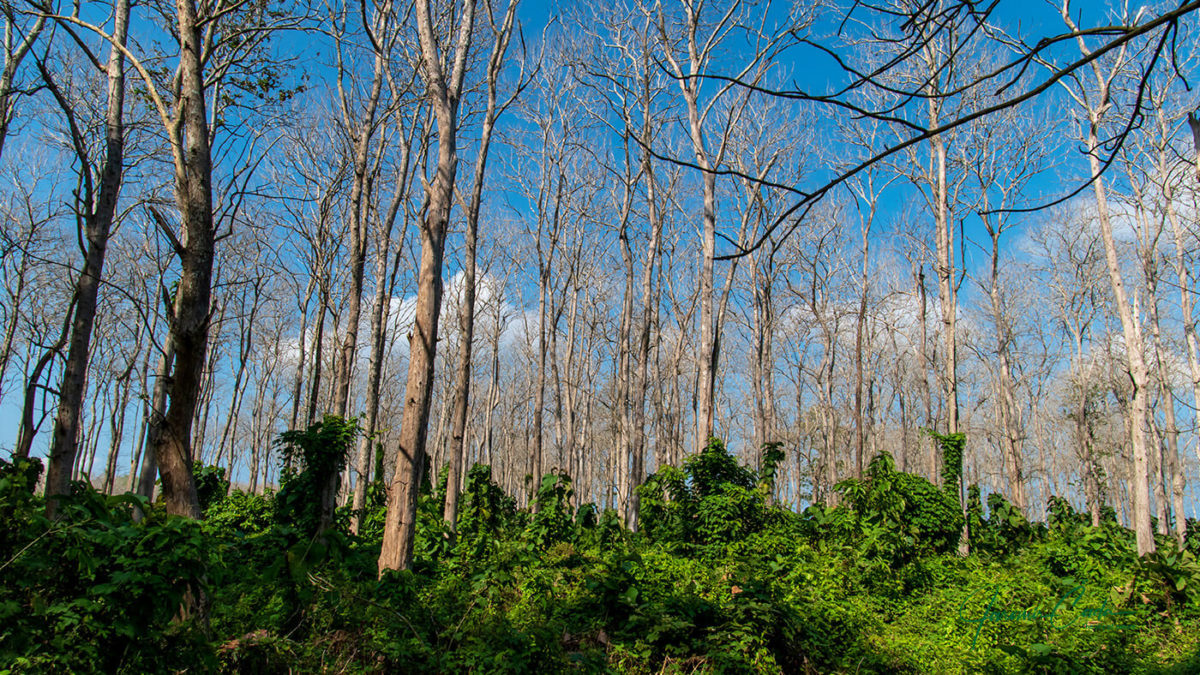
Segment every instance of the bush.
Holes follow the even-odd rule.
[[[194,607],[205,591],[207,571],[217,562],[197,521],[163,516],[149,508],[144,499],[131,495],[106,497],[80,481],[73,484],[73,494],[61,497],[56,521],[47,520],[41,511],[41,500],[29,494],[41,465],[28,459],[10,463],[0,460],[0,511],[6,524],[0,537],[0,562],[4,572],[0,592],[0,663],[11,664],[19,671],[58,672],[156,672],[214,663],[194,623],[179,620],[181,607]],[[134,512],[147,512],[145,519],[135,523]]]

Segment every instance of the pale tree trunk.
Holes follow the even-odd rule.
[[[539,264],[542,268],[539,274],[538,327],[538,360],[536,386],[534,398],[532,452],[529,459],[528,475],[533,479],[527,490],[527,504],[536,509],[536,504],[533,498],[542,475],[544,458],[544,411],[545,401],[547,345],[547,326],[549,285],[550,271],[549,264],[542,255]]]
[[[933,416],[932,393],[929,381],[929,371],[931,367],[931,360],[928,353],[928,312],[927,291],[923,264],[919,264],[914,277],[915,288],[919,301],[918,320],[920,324],[920,335],[918,343],[918,355],[920,379],[920,388],[924,410],[924,424],[929,427],[934,426]],[[930,439],[924,443],[928,451],[927,456],[928,478],[941,487],[940,459],[937,444]]]
[[[944,361],[943,383],[947,409],[947,433],[957,433],[959,429],[959,410],[957,372],[957,344],[956,321],[957,301],[955,286],[954,238],[950,223],[946,177],[946,150],[944,141],[939,136],[932,140],[934,159],[935,182],[934,187],[936,207],[936,238],[937,242],[939,305],[943,323]]]
[[[1099,466],[1093,451],[1094,445],[1094,439],[1088,418],[1086,397],[1081,393],[1079,403],[1072,416],[1075,424],[1075,432],[1080,454],[1083,464],[1085,496],[1093,527],[1099,527],[1102,503],[1102,497],[1099,479]]]
[[[622,183],[623,193],[618,219],[620,223],[618,237],[624,270],[624,285],[617,337],[617,364],[615,388],[615,425],[617,429],[617,447],[610,455],[610,463],[620,489],[624,489],[623,474],[629,471],[637,472],[638,456],[634,440],[633,384],[633,319],[635,270],[629,230],[636,181],[629,158],[629,131],[627,127],[623,137],[626,162]],[[626,523],[632,529],[636,529],[636,503],[631,509],[635,517],[631,520],[626,513]],[[636,495],[631,495],[631,500],[636,501]]]
[[[1149,464],[1146,443],[1146,417],[1148,413],[1149,374],[1145,361],[1140,323],[1134,314],[1126,294],[1108,208],[1106,189],[1100,177],[1101,167],[1097,153],[1099,146],[1097,131],[1098,120],[1094,116],[1088,138],[1089,161],[1094,179],[1093,190],[1096,197],[1101,234],[1105,250],[1107,266],[1116,309],[1121,322],[1133,391],[1129,403],[1129,430],[1133,464],[1130,479],[1133,501],[1133,527],[1136,535],[1138,554],[1144,555],[1156,549],[1150,521]]]
[[[536,510],[535,496],[545,469],[544,444],[545,391],[548,377],[547,370],[548,351],[555,347],[549,342],[557,330],[558,313],[555,308],[553,281],[554,264],[557,257],[566,187],[566,179],[563,154],[566,145],[560,140],[555,146],[549,127],[542,127],[543,146],[541,175],[538,189],[537,230],[534,243],[538,260],[538,363],[533,405],[532,451],[528,459],[528,475],[532,480],[526,492],[527,503]],[[553,204],[547,225],[547,200]],[[543,237],[549,227],[548,240],[543,246]],[[547,196],[553,187],[553,197]]]
[[[875,219],[878,203],[878,194],[876,190],[873,175],[869,175],[865,178],[866,184],[861,192],[856,194],[860,201],[867,201],[867,213],[862,216],[860,210],[862,251],[858,310],[855,331],[855,372],[854,395],[855,440],[855,478],[862,479],[865,467],[865,434],[863,393],[864,379],[864,334],[866,327],[870,284],[869,273],[870,235]]]
[[[1011,352],[1012,334],[1001,300],[999,285],[999,243],[1000,229],[992,225],[988,216],[984,216],[985,226],[991,237],[991,262],[988,292],[996,334],[998,412],[1001,442],[1012,504],[1028,515],[1021,445],[1021,427],[1012,376],[1012,363]],[[985,200],[984,209],[989,208]]]
[[[557,337],[552,340],[550,353],[555,387],[556,445],[557,454],[555,466],[562,468],[569,463],[569,458],[574,446],[576,408],[574,367],[580,287],[578,267],[582,251],[577,248],[572,255],[572,268],[567,282],[564,286],[563,304],[568,303],[567,295],[570,294],[570,306],[567,312],[567,331],[565,336],[566,344],[562,372],[559,368]],[[564,308],[559,305],[560,319]]]
[[[1162,221],[1151,224],[1145,195],[1130,166],[1130,182],[1136,210],[1136,219],[1142,229],[1145,240],[1138,243],[1148,300],[1148,315],[1151,331],[1149,347],[1155,356],[1152,365],[1166,425],[1161,428],[1156,424],[1153,411],[1147,416],[1154,430],[1152,438],[1160,439],[1151,457],[1158,535],[1168,535],[1170,528],[1170,519],[1173,514],[1177,540],[1182,544],[1186,529],[1186,522],[1183,516],[1183,476],[1179,469],[1178,429],[1176,421],[1174,394],[1169,381],[1171,375],[1163,357],[1164,349],[1163,345],[1158,296],[1159,276],[1158,243],[1162,233]],[[1174,191],[1164,186],[1164,198],[1171,199]],[[1168,490],[1172,494],[1168,501]]]
[[[45,14],[38,14],[26,32],[23,26],[16,26],[13,17],[20,14],[11,10],[9,3],[5,3],[5,19],[3,41],[3,65],[0,71],[0,157],[2,157],[5,143],[14,114],[14,97],[18,92],[14,91],[14,83],[18,68],[42,32],[47,18]],[[115,13],[120,16],[119,8]]]
[[[105,159],[99,174],[99,189],[93,202],[89,188],[83,216],[87,243],[83,267],[75,284],[75,307],[67,358],[59,391],[59,403],[52,439],[46,479],[46,494],[48,498],[69,492],[70,472],[78,451],[79,422],[86,374],[106,250],[114,219],[124,169],[124,59],[119,47],[112,46],[107,66],[107,109],[105,121]],[[114,8],[115,24],[113,38],[122,48],[127,38],[130,0],[118,0]],[[90,158],[82,150],[83,142],[72,122],[78,155],[87,186],[92,186]],[[47,516],[53,518],[57,507],[57,499],[48,499]]]
[[[354,376],[369,228],[369,205],[372,199],[371,160],[371,145],[378,123],[376,119],[384,81],[385,57],[378,39],[391,43],[388,37],[380,35],[371,40],[375,52],[372,79],[360,119],[352,119],[351,103],[340,76],[336,78],[343,125],[353,144],[352,171],[349,211],[350,243],[349,247],[350,285],[345,330],[340,347],[333,385],[332,413],[345,417],[350,411],[350,384]],[[384,1],[369,18],[364,3],[362,20],[364,25],[371,24],[369,29],[374,35],[390,22],[391,1]],[[322,491],[322,529],[329,526],[339,475],[333,473]],[[343,68],[340,44],[337,51],[339,71]]]
[[[1171,374],[1162,357],[1163,350],[1157,292],[1156,261],[1147,261],[1147,292],[1149,300],[1149,315],[1153,348],[1155,356],[1154,366],[1164,418],[1164,426],[1157,431],[1166,445],[1156,444],[1158,469],[1155,493],[1156,507],[1159,513],[1158,534],[1167,535],[1170,528],[1169,519],[1173,516],[1176,539],[1182,544],[1186,529],[1186,522],[1183,514],[1184,484],[1179,465],[1178,430],[1176,419],[1174,394],[1169,381]],[[1143,252],[1149,256],[1156,256],[1157,252],[1152,248]],[[1171,513],[1168,517],[1168,490],[1170,490]]]
[[[351,532],[357,534],[360,526],[360,513],[365,506],[366,488],[369,480],[373,446],[377,443],[376,434],[378,430],[379,398],[387,336],[387,319],[390,314],[390,297],[387,281],[387,264],[390,256],[392,230],[403,200],[408,194],[411,139],[410,135],[403,142],[399,174],[389,209],[379,230],[374,273],[375,277],[374,297],[371,315],[371,332],[372,338],[367,387],[365,398],[366,411],[363,432],[359,439],[355,463],[355,483],[352,501]],[[375,479],[381,482],[384,477],[377,475]],[[419,126],[414,120],[413,131]]]
[[[487,69],[487,105],[482,123],[482,135],[477,153],[471,193],[466,209],[466,245],[463,264],[463,295],[459,308],[461,343],[456,373],[450,439],[448,451],[450,465],[443,516],[451,532],[455,531],[458,512],[458,501],[462,483],[467,413],[470,400],[470,383],[476,310],[476,265],[478,242],[478,224],[488,157],[494,126],[498,115],[497,86],[514,25],[517,0],[510,0],[501,24],[497,27],[493,21],[493,47]]]
[[[641,303],[635,355],[632,360],[636,363],[630,394],[630,474],[624,495],[628,506],[627,522],[632,530],[637,531],[639,500],[636,487],[645,481],[646,428],[646,411],[647,385],[652,346],[651,339],[657,300],[653,278],[658,259],[664,222],[663,212],[658,202],[658,186],[651,157],[643,150],[642,157],[642,170],[647,184],[647,203],[650,237],[640,279]],[[648,111],[644,115],[641,133],[642,143],[648,146],[652,135],[652,119]],[[650,90],[649,75],[643,77],[642,92],[644,99],[648,100]],[[659,461],[656,468],[661,469],[666,462]],[[664,440],[660,437],[656,439],[661,446]]]
[[[1129,406],[1129,431],[1132,454],[1132,472],[1129,480],[1133,503],[1133,523],[1139,556],[1154,552],[1156,547],[1150,521],[1149,468],[1146,444],[1146,418],[1148,411],[1149,375],[1145,360],[1140,321],[1133,311],[1127,297],[1108,207],[1106,188],[1102,179],[1099,132],[1103,116],[1111,105],[1111,84],[1126,60],[1122,49],[1111,71],[1106,78],[1095,61],[1091,64],[1097,87],[1097,103],[1087,102],[1085,93],[1069,92],[1086,110],[1088,118],[1087,151],[1107,267],[1117,313],[1121,323],[1128,362],[1128,370],[1133,389]],[[1070,15],[1068,4],[1064,3],[1061,15],[1070,30],[1078,30]],[[1081,54],[1088,57],[1091,53],[1080,36],[1077,41]]]
[[[388,503],[384,535],[378,567],[381,576],[388,570],[407,569],[411,566],[418,491],[424,458],[442,291],[442,262],[458,161],[457,152],[458,108],[473,28],[476,5],[475,0],[464,0],[451,72],[444,74],[442,56],[432,22],[429,0],[416,0],[416,18],[422,58],[422,72],[437,122],[438,151],[435,176],[428,189],[425,213],[420,225],[421,253],[417,298],[410,344],[409,366],[395,475],[388,492]]]
[[[715,312],[714,273],[717,207],[716,176],[714,169],[722,163],[730,134],[737,118],[737,112],[730,112],[717,149],[708,148],[703,125],[714,104],[729,88],[728,84],[715,93],[710,104],[701,107],[699,99],[702,79],[694,77],[705,73],[713,57],[713,50],[729,30],[730,19],[742,4],[735,2],[722,12],[724,17],[713,25],[710,35],[700,36],[702,3],[684,3],[684,42],[687,54],[686,67],[675,56],[671,38],[667,35],[663,7],[656,6],[658,28],[663,48],[662,52],[677,82],[687,110],[688,129],[695,166],[701,172],[702,206],[701,260],[699,286],[700,326],[696,357],[698,374],[695,392],[695,430],[692,448],[696,452],[703,451],[714,431],[715,382],[719,347]],[[742,77],[750,71],[760,55],[756,55],[737,77]]]
[[[359,326],[361,315],[369,226],[369,205],[373,196],[371,175],[371,143],[377,125],[376,115],[382,90],[384,63],[384,55],[376,50],[372,81],[364,112],[359,120],[351,120],[346,92],[341,87],[342,79],[337,78],[343,114],[343,124],[353,141],[353,176],[350,195],[350,243],[349,247],[350,287],[347,300],[345,334],[337,351],[332,388],[331,413],[343,417],[349,416],[351,407],[351,385],[355,372]],[[342,473],[330,472],[321,488],[318,498],[320,503],[319,530],[323,531],[331,527]],[[390,3],[384,3],[379,9],[379,14],[374,22],[377,28],[390,9]]]
[[[957,297],[955,279],[955,245],[949,209],[946,160],[946,140],[939,135],[930,139],[930,158],[929,179],[932,195],[935,224],[938,288],[944,347],[942,380],[946,408],[946,429],[948,434],[959,433],[960,414],[957,375]],[[966,453],[964,449],[957,491],[964,522],[958,548],[959,554],[964,556],[969,553],[969,536],[966,493]],[[935,128],[939,125],[942,100],[932,95],[928,102],[928,128]],[[927,65],[933,70],[936,62],[932,42],[925,52]],[[937,75],[933,75],[930,87],[936,88]]]
[[[494,413],[500,402],[500,358],[500,342],[504,327],[503,306],[503,297],[498,293],[494,299],[496,306],[495,319],[489,339],[491,351],[490,374],[486,410],[485,408],[483,455],[485,464],[493,465],[495,461],[495,430],[493,420]]]
[[[1166,218],[1172,229],[1175,252],[1173,263],[1178,278],[1181,311],[1186,353],[1195,408],[1200,411],[1200,358],[1197,347],[1196,324],[1190,319],[1193,315],[1193,304],[1190,272],[1188,267],[1184,241],[1185,233],[1178,214],[1174,207],[1174,187],[1166,170],[1169,161],[1165,146],[1159,148],[1159,165],[1163,180],[1163,194]],[[1195,155],[1194,160],[1198,180],[1200,180],[1200,120],[1191,112],[1188,118],[1193,137]],[[1174,492],[1180,496],[1184,490],[1183,466],[1178,466],[1175,476]],[[1176,520],[1177,538],[1182,528],[1186,528],[1182,506],[1177,497],[1176,508]],[[1182,463],[1176,453],[1173,461],[1178,465]],[[1200,457],[1200,442],[1196,452]],[[1162,119],[1160,111],[1160,124]]]

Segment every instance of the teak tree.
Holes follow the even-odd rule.
[[[421,249],[416,306],[409,342],[409,364],[395,473],[388,490],[385,528],[378,568],[381,576],[389,570],[408,569],[411,565],[418,493],[424,461],[443,288],[442,270],[444,250],[458,165],[458,111],[473,37],[477,0],[462,0],[460,11],[449,12],[458,23],[448,64],[441,38],[435,31],[430,0],[416,0],[416,28],[419,40],[420,68],[437,128],[437,158],[433,177],[426,187],[424,215],[419,224]]]

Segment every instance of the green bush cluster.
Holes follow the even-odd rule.
[[[766,445],[758,472],[740,465],[717,439],[678,468],[665,467],[640,486],[637,531],[627,528],[613,509],[577,503],[570,477],[557,471],[545,475],[526,509],[496,484],[488,466],[474,465],[466,473],[454,530],[441,521],[446,474],[424,482],[419,495],[415,567],[377,579],[376,564],[385,514],[382,485],[371,485],[358,534],[350,534],[347,508],[322,533],[298,486],[319,487],[329,465],[299,461],[277,494],[223,493],[219,472],[207,471],[216,493],[201,524],[168,517],[134,497],[102,497],[81,484],[52,523],[32,491],[40,468],[36,462],[0,463],[0,516],[13,525],[0,531],[0,672],[398,672],[857,673],[1200,672],[1200,577],[1191,536],[1181,548],[1163,538],[1159,554],[1138,559],[1129,533],[1107,519],[1095,528],[1063,500],[1051,501],[1047,526],[1029,522],[1000,496],[968,491],[971,555],[956,552],[964,520],[956,495],[897,469],[887,454],[872,459],[861,479],[841,482],[839,507],[812,506],[799,516],[768,499],[782,451]],[[300,442],[335,465],[350,449],[342,420],[328,419]]]
[[[73,484],[72,495],[60,497],[55,521],[45,518],[43,501],[32,493],[42,468],[40,461],[23,459],[12,462],[0,461],[0,605],[0,672],[140,673],[174,671],[196,666],[215,669],[217,663],[202,631],[203,618],[188,615],[203,595],[207,571],[220,562],[197,522],[164,515],[141,498],[130,495],[106,497],[82,482]]]

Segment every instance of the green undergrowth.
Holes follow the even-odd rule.
[[[1138,560],[1131,535],[1109,518],[1094,528],[1064,500],[1052,500],[1048,524],[1028,522],[1000,496],[969,491],[970,556],[956,553],[963,515],[956,496],[917,476],[898,472],[887,454],[875,458],[862,479],[839,483],[840,506],[794,513],[767,500],[782,452],[768,445],[758,473],[742,467],[715,439],[705,451],[651,476],[639,490],[639,531],[629,531],[613,511],[577,502],[568,475],[545,475],[536,494],[537,509],[522,509],[494,483],[489,467],[476,465],[467,472],[455,533],[440,522],[446,474],[422,486],[413,569],[376,578],[384,516],[383,487],[373,484],[362,512],[338,511],[333,528],[322,529],[299,485],[320,485],[324,477],[299,460],[279,494],[227,493],[220,471],[197,470],[207,500],[203,522],[180,520],[133,496],[104,497],[80,484],[52,522],[32,490],[41,467],[35,460],[0,464],[0,672],[487,673],[613,672],[632,673],[1200,673],[1200,581],[1194,524],[1184,548],[1162,538],[1159,553]],[[362,520],[358,535],[349,534],[352,515]]]

